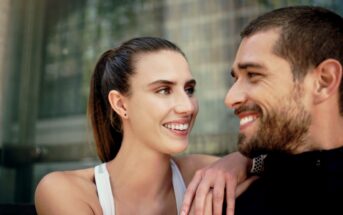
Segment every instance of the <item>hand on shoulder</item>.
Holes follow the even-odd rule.
[[[196,214],[204,214],[206,198],[209,194],[213,195],[213,210],[215,214],[220,214],[222,213],[224,198],[227,206],[226,211],[227,214],[233,215],[235,198],[237,194],[241,193],[251,183],[245,183],[244,186],[237,186],[246,180],[251,165],[251,161],[238,152],[234,152],[217,160],[209,165],[202,168],[196,171],[192,180],[188,185],[185,195],[182,210],[183,214],[187,214],[190,208],[193,207]]]

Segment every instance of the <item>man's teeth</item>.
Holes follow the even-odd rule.
[[[184,131],[182,130],[187,130],[189,126],[189,124],[165,124],[165,127],[173,130],[180,130]]]
[[[243,125],[247,123],[251,122],[257,118],[254,116],[247,116],[240,119],[240,125]]]

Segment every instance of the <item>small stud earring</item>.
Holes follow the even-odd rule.
[[[124,117],[128,116],[126,115],[128,114],[124,113]]]

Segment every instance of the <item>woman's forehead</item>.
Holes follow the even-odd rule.
[[[155,73],[163,75],[163,74],[168,75],[183,73],[190,73],[188,63],[184,57],[181,53],[174,51],[166,50],[162,50],[156,52],[142,53],[136,56],[134,63],[134,70],[137,75],[142,75],[146,76],[150,74],[155,74]]]

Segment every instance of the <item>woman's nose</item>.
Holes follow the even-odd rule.
[[[183,92],[181,96],[180,94],[176,100],[175,107],[175,112],[180,113],[190,114],[194,113],[197,109],[197,105],[196,98],[192,97],[191,97],[187,94]]]

